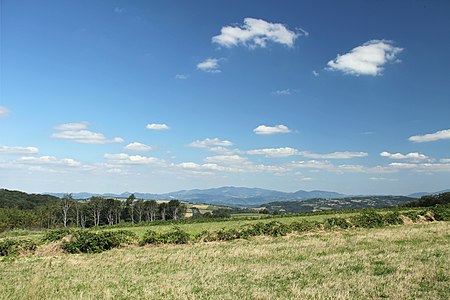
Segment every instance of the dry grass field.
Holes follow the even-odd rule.
[[[378,229],[355,229],[308,233],[275,238],[261,237],[236,241],[138,247],[134,246],[109,251],[99,254],[89,254],[71,255],[62,253],[53,245],[48,245],[33,255],[3,258],[0,262],[0,299],[383,299],[450,299],[450,222],[434,222],[426,224],[392,226]]]

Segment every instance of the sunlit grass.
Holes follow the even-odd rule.
[[[33,256],[3,259],[0,265],[0,299],[205,299],[437,299],[447,299],[450,294],[450,222],[436,222],[427,224],[391,226],[379,229],[354,229],[312,233],[276,238],[260,237],[249,240],[237,240],[229,242],[198,243],[178,246],[172,245],[122,248],[93,255],[79,255]]]

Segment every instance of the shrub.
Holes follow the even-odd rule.
[[[46,232],[46,233],[42,239],[43,242],[55,242],[60,240],[66,236],[70,234],[71,234],[72,230],[67,228],[62,229],[53,230]]]
[[[429,210],[434,214],[434,216],[435,220],[440,221],[450,221],[450,205],[448,204],[444,205],[437,205]]]
[[[143,238],[140,243],[141,246],[148,244],[159,244],[160,242],[160,238],[158,233],[152,230],[147,230],[143,237]]]
[[[290,232],[291,232],[291,229],[289,225],[275,221],[271,221],[273,222],[266,223],[266,227],[265,234],[268,235],[276,237],[277,236],[284,236]]]
[[[403,224],[403,222],[401,218],[400,219],[400,214],[397,212],[390,212],[384,215],[383,216],[384,223],[387,225],[392,225]]]
[[[160,239],[162,243],[173,244],[183,244],[187,243],[190,239],[190,235],[179,227],[175,226],[171,231],[164,233],[160,234]]]
[[[209,242],[213,241],[217,241],[218,240],[217,233],[213,231],[214,232],[211,232],[207,230],[203,230],[203,231],[195,236],[195,240],[198,241]]]
[[[8,239],[1,242],[0,243],[0,256],[16,255],[23,251],[33,251],[36,249],[37,245],[34,241],[28,240],[14,240]]]
[[[174,227],[171,231],[163,233],[158,233],[152,230],[148,230],[145,234],[143,238],[140,243],[140,245],[151,244],[185,244],[191,239],[190,235],[178,227]]]
[[[301,220],[303,221],[296,221],[291,223],[290,226],[292,231],[302,232],[311,230],[320,226],[320,223],[312,221],[313,222],[305,221]]]
[[[351,218],[351,222],[354,226],[359,227],[369,228],[382,227],[384,224],[383,216],[381,214],[377,213],[374,211],[370,210],[359,214]]]
[[[346,229],[352,226],[346,219],[337,217],[331,217],[333,218],[329,218],[324,221],[324,227],[327,229],[336,228],[334,227],[342,228]]]
[[[236,239],[240,238],[240,232],[236,229],[233,228],[229,229],[225,229],[223,228],[216,232],[217,238],[217,240],[223,241],[227,241]]]
[[[89,231],[79,231],[74,233],[70,241],[64,241],[62,245],[62,249],[69,253],[98,253],[118,247],[122,244],[129,243],[137,238],[135,234],[132,232],[124,230],[113,232],[115,231],[107,231],[98,233],[94,233]]]

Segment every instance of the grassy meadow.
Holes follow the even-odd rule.
[[[346,230],[324,231],[319,230],[302,234],[292,234],[282,237],[255,237],[248,240],[237,240],[226,242],[194,243],[184,245],[130,246],[97,254],[66,254],[59,250],[56,244],[42,245],[34,254],[2,258],[0,265],[0,299],[237,299],[423,299],[448,299],[450,294],[450,222],[433,222],[424,224],[400,225],[374,229],[354,228]],[[196,232],[199,225],[224,227],[237,225],[239,221],[197,224],[186,224],[184,229]],[[285,222],[294,221],[289,218],[279,218]],[[139,226],[126,229],[141,229]],[[316,219],[321,216],[309,216]]]

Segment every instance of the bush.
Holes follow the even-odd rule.
[[[1,242],[0,243],[0,256],[16,255],[23,251],[33,251],[36,249],[37,245],[34,241],[28,240],[14,240],[8,239]]]
[[[237,239],[239,239],[241,235],[240,234],[239,230],[233,228],[229,229],[225,229],[223,228],[216,232],[217,238],[217,240],[223,241],[227,241]]]
[[[271,221],[273,222],[266,223],[265,234],[265,235],[269,235],[275,237],[280,236],[284,236],[291,232],[291,229],[289,225],[275,221]]]
[[[450,204],[445,204],[447,205],[437,205],[434,207],[429,210],[434,214],[434,216],[435,220],[440,221],[450,221]]]
[[[384,224],[383,216],[381,214],[377,213],[374,211],[370,210],[370,211],[363,212],[358,215],[351,218],[351,222],[355,227],[374,228],[378,227],[382,227]]]
[[[62,245],[62,249],[69,253],[98,253],[118,247],[122,244],[129,243],[137,238],[135,234],[132,232],[124,230],[117,231],[107,231],[98,233],[94,233],[89,231],[79,231],[74,233],[70,241],[64,241]]]
[[[171,231],[163,233],[158,233],[152,230],[148,230],[145,234],[143,238],[140,243],[140,245],[151,244],[185,244],[191,239],[190,235],[178,227],[174,227]]]
[[[353,225],[346,220],[347,219],[336,217],[331,217],[333,218],[329,218],[324,221],[324,225],[325,229],[327,229],[336,228],[336,227],[345,229],[350,227]]]
[[[312,229],[320,227],[320,223],[314,221],[310,222],[312,221],[301,221],[296,221],[291,223],[290,226],[292,231],[302,232],[312,230]]]
[[[401,218],[400,219],[400,214],[397,212],[390,212],[384,215],[383,216],[384,223],[387,225],[394,225],[403,224],[403,222]]]
[[[59,229],[46,232],[46,233],[42,239],[43,242],[54,242],[58,241],[62,239],[66,236],[72,233],[72,230],[67,228],[63,228],[65,229]]]
[[[170,231],[165,233],[160,234],[160,239],[162,243],[173,244],[183,244],[187,243],[190,239],[190,235],[184,231],[179,227],[172,227],[174,228]]]

